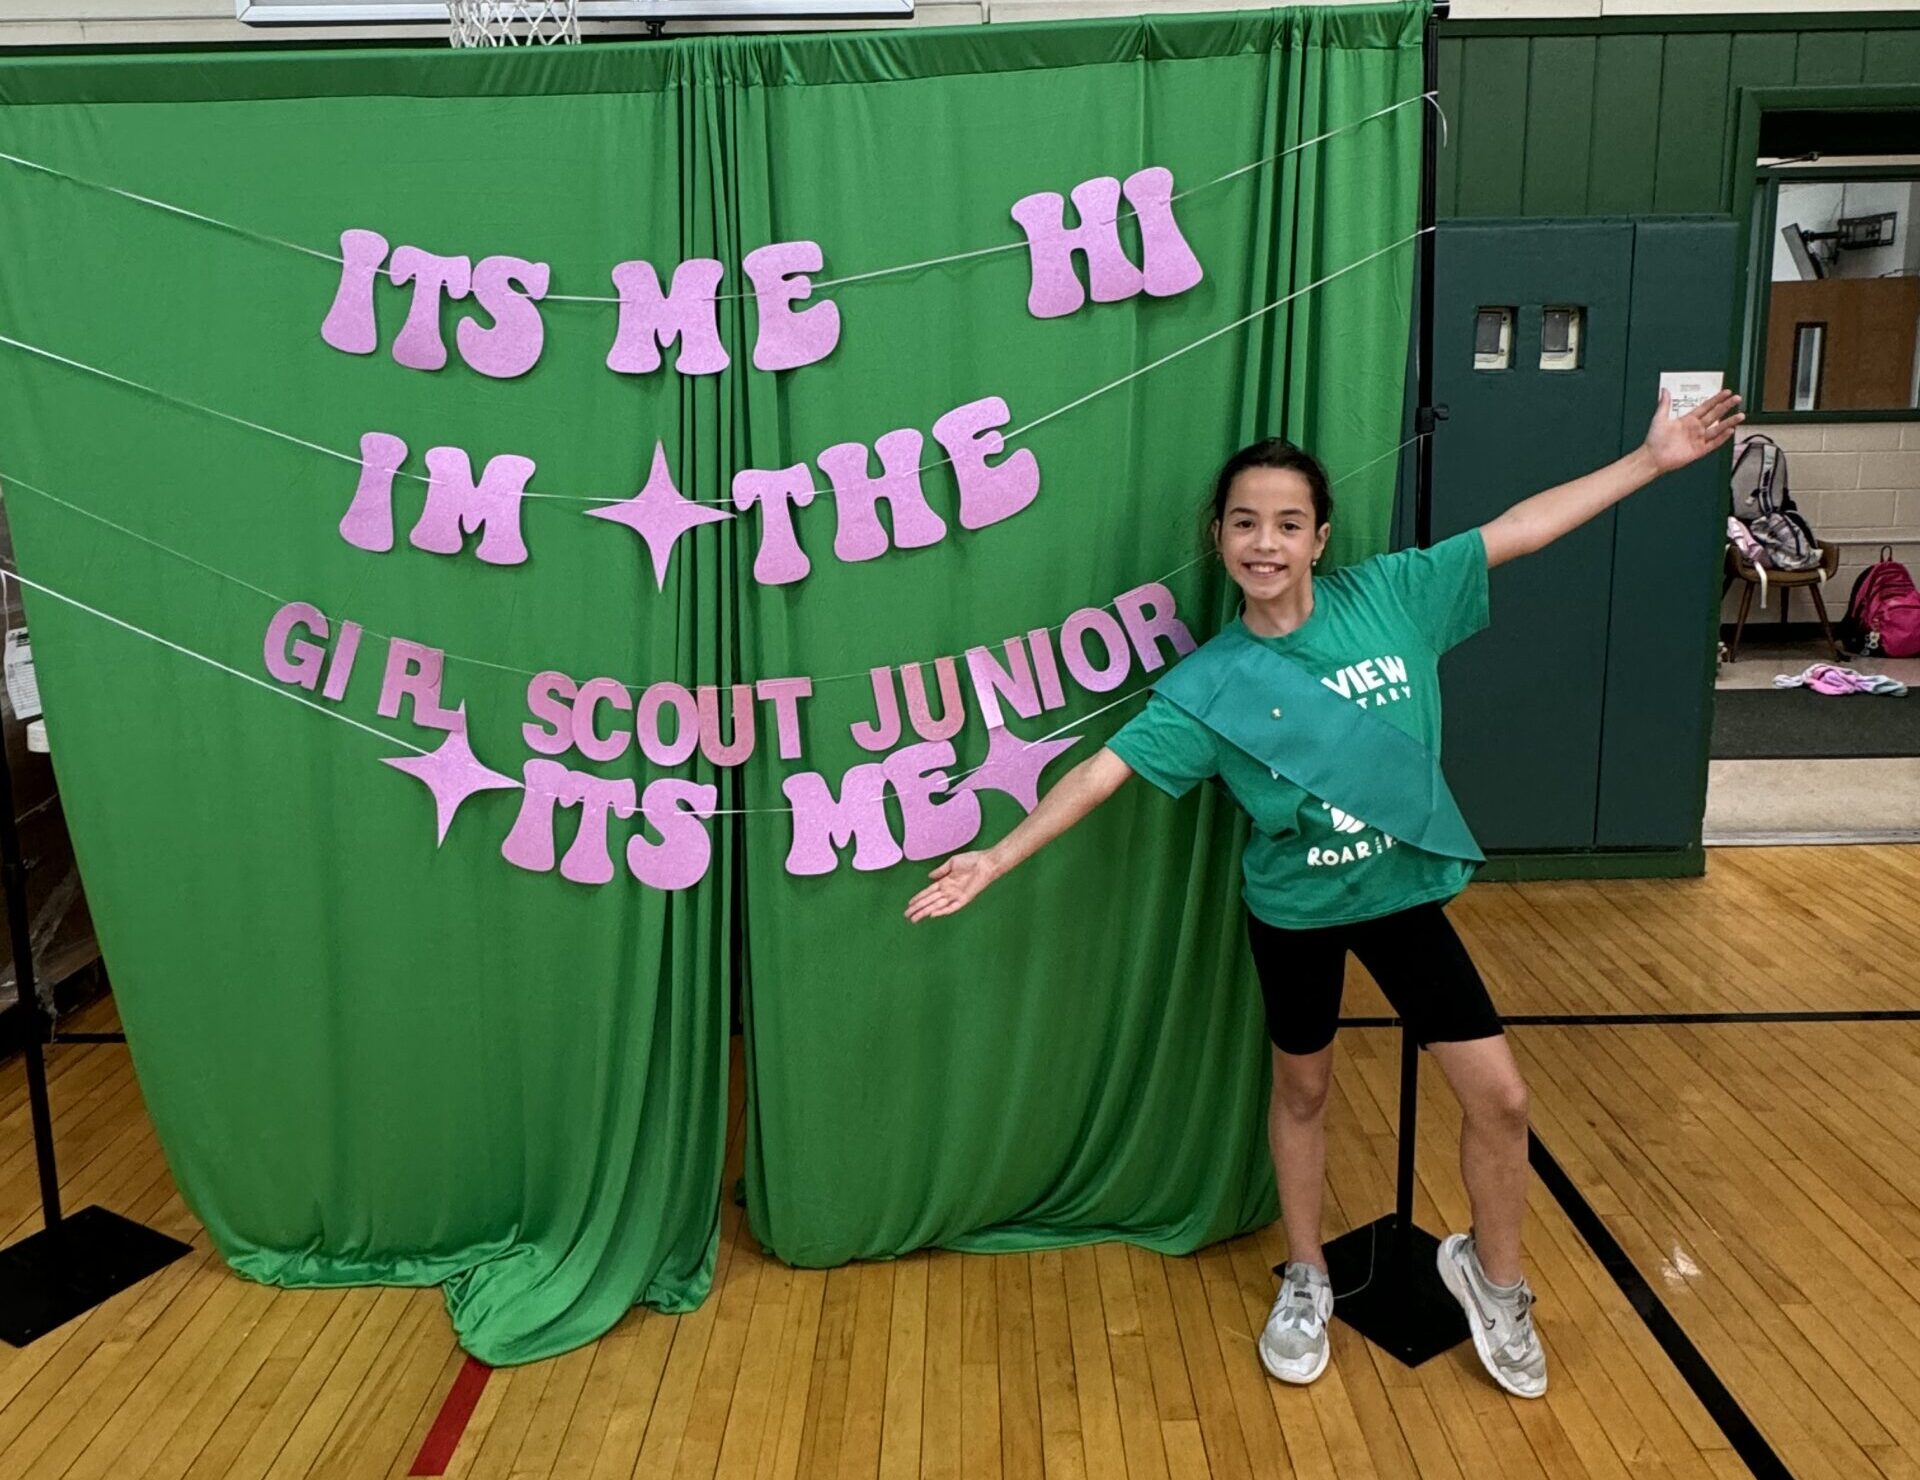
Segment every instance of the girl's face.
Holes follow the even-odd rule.
[[[1310,582],[1312,566],[1325,548],[1331,525],[1316,526],[1311,488],[1305,477],[1291,469],[1251,468],[1238,473],[1229,487],[1222,514],[1212,529],[1216,545],[1230,575],[1248,600],[1271,602]]]

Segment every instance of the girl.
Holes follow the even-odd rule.
[[[1321,1245],[1325,1107],[1346,957],[1355,953],[1424,1048],[1433,1053],[1462,1108],[1461,1166],[1473,1228],[1442,1242],[1439,1273],[1465,1311],[1480,1359],[1499,1386],[1521,1398],[1541,1397],[1548,1377],[1520,1259],[1527,1165],[1528,1093],[1481,978],[1442,910],[1482,861],[1439,772],[1439,656],[1488,622],[1487,570],[1545,547],[1651,481],[1722,448],[1740,422],[1739,398],[1724,390],[1684,417],[1672,417],[1664,390],[1643,446],[1610,466],[1522,501],[1485,525],[1424,549],[1381,555],[1317,580],[1312,572],[1328,542],[1332,502],[1325,473],[1313,457],[1279,438],[1259,442],[1230,457],[1215,480],[1210,539],[1244,598],[1240,616],[1161,681],[1148,705],[1097,754],[1070,771],[999,845],[945,860],[905,911],[913,923],[954,913],[1138,774],[1175,797],[1217,776],[1254,821],[1242,864],[1247,925],[1274,1051],[1269,1128],[1290,1259],[1258,1347],[1265,1368],[1283,1382],[1310,1383],[1326,1369],[1333,1298]]]

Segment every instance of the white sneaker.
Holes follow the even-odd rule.
[[[1528,1400],[1543,1396],[1548,1385],[1544,1350],[1529,1313],[1535,1297],[1524,1280],[1512,1288],[1497,1287],[1487,1279],[1471,1235],[1454,1234],[1442,1241],[1436,1258],[1441,1279],[1465,1312],[1475,1348],[1485,1369],[1506,1392]]]
[[[1324,1372],[1331,1354],[1327,1326],[1335,1301],[1327,1274],[1311,1265],[1296,1262],[1286,1265],[1279,1293],[1257,1344],[1262,1364],[1272,1377],[1293,1384],[1310,1384]]]

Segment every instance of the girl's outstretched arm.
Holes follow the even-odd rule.
[[[1481,527],[1489,569],[1545,547],[1665,473],[1684,467],[1722,447],[1745,417],[1738,412],[1740,397],[1729,391],[1721,391],[1681,418],[1669,414],[1670,395],[1663,390],[1645,443],[1625,457],[1601,469],[1523,500]]]
[[[1071,770],[1041,798],[1037,807],[997,844],[985,851],[956,853],[931,872],[932,883],[913,897],[904,913],[912,923],[954,913],[966,905],[996,879],[1084,818],[1134,774],[1130,767],[1112,750],[1104,748]]]

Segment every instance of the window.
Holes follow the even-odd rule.
[[[1797,411],[1814,411],[1820,409],[1820,382],[1825,332],[1825,324],[1810,323],[1797,325],[1795,331],[1792,402],[1791,409]]]
[[[1900,413],[1915,410],[1920,360],[1920,165],[1904,159],[1846,166],[1781,164],[1763,172],[1766,229],[1761,247],[1764,368],[1759,409],[1765,413]]]

